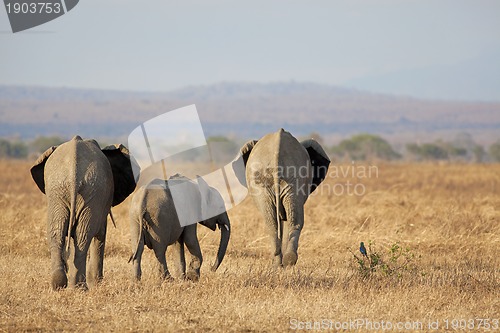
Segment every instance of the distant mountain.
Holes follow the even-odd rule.
[[[298,82],[292,81],[287,83],[279,82],[262,84],[247,82],[226,82],[205,86],[191,86],[176,90],[167,95],[178,98],[194,98],[202,100],[245,98],[252,98],[258,96],[267,97],[283,95],[285,96],[306,94],[311,95],[319,95],[324,94],[342,96],[359,94],[367,94],[355,90],[306,82]]]
[[[470,59],[461,63],[435,66],[396,71],[370,77],[364,77],[352,80],[348,84],[355,87],[381,93],[394,92],[403,95],[410,95],[415,92],[420,96],[431,99],[452,100],[452,99],[486,101],[500,102],[500,51]]]
[[[392,141],[421,140],[450,137],[460,132],[468,132],[481,142],[493,142],[500,138],[500,103],[427,101],[406,97],[384,95],[325,85],[292,81],[265,84],[241,82],[225,82],[212,85],[187,87],[169,92],[136,92],[62,88],[0,86],[0,136],[18,136],[24,138],[33,138],[40,135],[58,135],[69,137],[77,133],[83,136],[125,140],[129,132],[148,119],[182,106],[196,104],[206,135],[225,135],[245,140],[249,138],[257,138],[268,132],[283,127],[302,137],[312,132],[319,132],[328,143],[355,133],[366,132],[383,135]]]

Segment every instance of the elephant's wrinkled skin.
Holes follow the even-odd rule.
[[[148,184],[138,189],[134,194],[130,209],[130,219],[132,247],[134,252],[129,261],[133,261],[133,276],[139,281],[141,277],[141,259],[143,251],[145,245],[154,250],[155,255],[159,263],[160,278],[170,277],[165,254],[168,246],[174,244],[177,260],[177,264],[182,276],[195,281],[199,279],[202,260],[202,255],[197,237],[197,221],[214,231],[218,225],[221,231],[221,237],[216,261],[212,268],[213,272],[218,268],[224,257],[230,237],[230,222],[224,207],[224,202],[218,191],[210,186],[200,177],[194,182],[182,176],[176,175],[167,180],[154,179]],[[174,202],[171,187],[183,184],[181,196],[182,200]],[[184,209],[179,214],[188,215],[190,224],[181,223],[176,209],[176,204],[178,209]],[[191,260],[187,272],[184,251],[184,243],[191,255]],[[212,217],[208,212],[214,208],[219,213]],[[174,199],[179,200],[178,196]]]
[[[276,266],[290,266],[296,264],[298,257],[298,244],[300,235],[304,222],[304,205],[308,197],[325,178],[330,161],[328,157],[320,145],[313,139],[299,143],[290,133],[280,129],[279,131],[267,135],[258,141],[253,140],[246,143],[240,150],[246,169],[246,183],[250,194],[264,218],[271,237],[273,261]]]
[[[86,289],[86,265],[87,253],[90,247],[90,260],[87,274],[97,283],[103,276],[103,263],[107,221],[107,217],[111,207],[122,202],[135,188],[135,182],[128,150],[122,145],[109,146],[101,150],[96,140],[83,140],[78,135],[71,140],[58,146],[52,147],[42,154],[31,169],[32,177],[41,191],[46,194],[48,207],[48,237],[51,255],[52,277],[52,289],[65,288],[68,284],[67,270],[69,265],[69,286],[79,286]],[[67,252],[70,248],[71,238],[73,239],[70,261],[67,263]]]

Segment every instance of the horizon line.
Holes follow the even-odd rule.
[[[347,86],[318,82],[306,80],[302,81],[291,79],[289,80],[263,81],[237,80],[224,80],[211,83],[189,84],[168,90],[119,89],[77,86],[55,85],[29,84],[20,84],[16,83],[12,84],[0,83],[0,88],[4,87],[19,88],[30,88],[51,89],[55,90],[59,89],[91,91],[118,93],[149,94],[162,94],[175,93],[187,89],[197,89],[226,84],[239,84],[258,85],[263,86],[277,84],[298,84],[316,86],[325,88],[342,90],[354,93],[366,94],[376,96],[399,99],[409,99],[417,101],[432,102],[443,102],[471,104],[475,103],[492,104],[496,104],[500,103],[500,99],[496,100],[476,100],[472,99],[468,100],[443,98],[429,98],[412,95],[376,92],[364,89]]]

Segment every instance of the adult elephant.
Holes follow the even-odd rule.
[[[276,266],[290,266],[296,264],[298,257],[298,244],[300,235],[304,222],[304,205],[308,197],[320,184],[326,176],[330,161],[327,155],[319,143],[312,139],[300,142],[287,131],[281,129],[279,131],[267,135],[257,141],[253,140],[246,143],[240,150],[246,169],[246,182],[249,193],[263,216],[271,237],[273,261]]]
[[[199,280],[201,266],[203,259],[197,236],[197,222],[214,231],[218,225],[220,232],[220,242],[215,263],[211,266],[212,271],[216,271],[224,258],[230,237],[230,221],[225,208],[223,199],[217,189],[209,186],[203,178],[199,177],[194,181],[180,175],[173,175],[168,181],[155,179],[135,192],[130,208],[131,236],[133,253],[129,260],[134,263],[133,272],[135,279],[141,280],[141,259],[143,251],[145,245],[152,249],[159,264],[160,278],[168,278],[170,274],[167,265],[165,253],[169,245],[174,245],[177,263],[183,277],[195,281]],[[184,251],[184,244],[192,256],[187,272]]]
[[[51,283],[53,289],[65,288],[68,284],[67,272],[69,267],[69,285],[86,288],[86,261],[89,248],[90,254],[89,276],[97,283],[103,276],[103,264],[107,219],[111,207],[120,204],[135,188],[133,168],[138,167],[130,158],[128,149],[122,145],[112,145],[101,149],[95,140],[83,140],[78,135],[69,141],[58,146],[51,147],[40,156],[31,169],[33,179],[41,191],[46,194],[48,207],[48,235],[51,257],[52,278]],[[74,241],[74,250],[69,265],[67,261],[71,237]]]

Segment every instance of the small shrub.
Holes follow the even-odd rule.
[[[401,246],[398,242],[392,244],[389,248],[384,251],[378,249],[373,241],[369,241],[368,246],[366,249],[367,255],[365,256],[360,253],[358,254],[350,249],[349,250],[353,256],[355,269],[357,270],[363,279],[378,275],[386,277],[391,277],[402,278],[405,273],[415,274],[417,270],[416,262],[418,258],[410,248]]]

